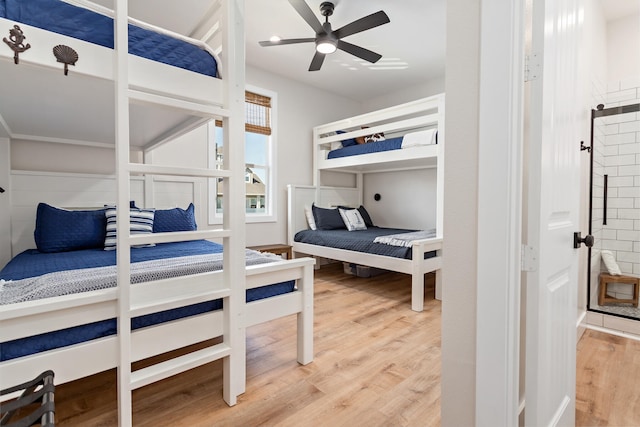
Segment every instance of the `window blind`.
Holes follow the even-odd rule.
[[[254,93],[249,91],[245,91],[245,131],[255,133],[266,135],[271,135],[271,98],[266,96]],[[222,120],[216,120],[216,126],[222,127]]]

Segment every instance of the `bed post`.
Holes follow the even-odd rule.
[[[223,229],[232,230],[231,236],[223,238],[224,254],[224,277],[231,290],[230,298],[226,298],[224,309],[224,340],[230,346],[230,354],[223,359],[223,398],[231,406],[236,404],[237,396],[244,393],[246,380],[246,330],[244,326],[246,314],[245,294],[246,290],[245,249],[246,223],[245,219],[244,148],[245,71],[244,42],[244,0],[225,0],[223,4],[223,18],[225,22],[223,34],[223,51],[225,56],[223,63],[223,78],[228,81],[225,86],[225,107],[229,109],[230,116],[223,118],[224,133],[223,154],[224,167],[232,172],[231,177],[223,182],[225,202],[223,206]]]
[[[425,273],[422,267],[424,256],[424,251],[421,245],[413,245],[412,252],[412,270],[411,277],[412,275],[411,309],[414,311],[421,312],[424,308],[424,277]]]
[[[298,282],[298,286],[302,293],[302,300],[303,308],[297,315],[297,360],[300,364],[305,365],[313,361],[314,354],[313,349],[313,328],[314,314],[313,310],[314,298],[314,293],[313,280],[314,276],[312,264],[308,264],[303,267],[303,277]]]

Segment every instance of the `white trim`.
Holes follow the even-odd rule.
[[[267,206],[266,212],[262,214],[258,213],[245,213],[245,223],[262,223],[277,222],[278,193],[277,188],[277,149],[278,141],[277,122],[278,118],[277,114],[277,92],[247,84],[245,90],[261,95],[268,96],[271,100],[271,134],[269,137],[267,159],[267,165],[259,165],[265,167],[268,172],[265,198]],[[215,157],[216,150],[215,131],[215,122],[211,121],[208,125],[208,162],[209,168],[214,168],[216,163],[215,158],[212,158],[212,153]],[[213,197],[209,197],[209,206],[208,225],[219,225],[223,223],[222,215],[217,213],[217,195]],[[215,181],[209,181],[209,191],[214,192],[216,191]]]
[[[524,57],[524,2],[505,0],[500,2],[483,2],[481,7],[480,74],[480,101],[478,166],[478,234],[476,352],[476,425],[511,426],[518,425],[519,405],[519,365],[521,252],[522,208],[523,93]],[[504,25],[491,25],[499,20]]]

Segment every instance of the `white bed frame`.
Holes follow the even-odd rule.
[[[112,178],[50,174],[50,180],[27,172],[13,172],[5,197],[10,197],[11,231],[7,232],[4,219],[0,223],[0,236],[10,236],[13,254],[28,246],[36,202],[43,201],[61,207],[81,208],[115,202],[124,207],[133,199],[141,206],[163,208],[153,189],[165,176],[176,177],[181,184],[192,181],[191,189],[199,215],[205,215],[206,203],[200,203],[194,198],[202,194],[203,182],[211,178],[223,178],[225,198],[222,229],[208,229],[206,219],[199,220],[199,231],[130,236],[119,232],[117,244],[118,288],[0,307],[0,342],[103,319],[118,318],[118,335],[0,363],[0,388],[24,382],[46,369],[54,370],[56,384],[117,367],[119,425],[131,426],[132,390],[217,359],[223,359],[223,399],[231,406],[245,389],[246,327],[297,312],[298,330],[298,361],[304,365],[313,359],[313,259],[302,259],[245,267],[244,156],[244,0],[219,0],[219,20],[222,44],[219,80],[127,54],[127,0],[116,0],[115,21],[116,49],[112,50],[25,25],[20,24],[32,48],[20,55],[20,65],[13,65],[13,51],[0,48],[0,65],[4,83],[0,83],[0,97],[12,108],[0,109],[0,148],[8,154],[9,140],[32,140],[114,148],[115,140],[116,174]],[[130,286],[128,248],[132,245],[213,238],[224,245],[223,271]],[[138,149],[145,152],[214,118],[224,121],[224,168],[217,170],[130,163],[130,152]],[[130,330],[131,317],[222,297],[224,309],[135,331]],[[221,335],[223,343],[131,373],[131,362]],[[245,289],[296,279],[297,286],[294,292],[245,304]],[[57,44],[71,45],[80,55],[78,62],[66,77],[50,51]],[[80,184],[90,179],[110,180],[108,193]],[[129,229],[128,211],[118,210],[118,229]],[[11,28],[15,22],[0,18],[0,27]],[[186,200],[176,199],[165,207],[184,206]],[[115,115],[115,127],[112,121],[99,118]],[[0,209],[7,210],[7,204],[0,202]]]
[[[412,311],[422,311],[424,307],[424,273],[436,272],[436,298],[441,299],[442,234],[443,224],[444,152],[444,93],[412,102],[315,127],[313,131],[314,141],[314,186],[288,186],[288,240],[293,252],[385,269],[412,275]],[[298,231],[309,229],[304,213],[305,206],[310,207],[312,203],[325,207],[343,205],[356,207],[363,203],[363,174],[372,173],[427,168],[436,168],[436,238],[415,241],[412,248],[413,258],[409,260],[295,242],[294,237]],[[397,150],[331,159],[326,158],[332,144],[345,139],[382,132],[388,137],[401,136],[416,129],[438,128],[438,144],[420,146]],[[321,186],[321,175],[323,171],[343,172],[355,175],[356,187],[331,187]],[[424,260],[424,252],[437,251],[437,256]],[[338,130],[346,131],[342,134],[333,135]],[[367,129],[360,128],[368,125]]]

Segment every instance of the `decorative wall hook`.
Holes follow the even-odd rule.
[[[76,51],[70,47],[65,45],[58,45],[53,48],[53,53],[56,58],[58,62],[64,63],[64,74],[68,76],[68,65],[73,65],[74,67],[76,62],[79,58]]]
[[[9,39],[3,37],[3,41],[14,51],[14,63],[19,65],[19,54],[25,51],[31,47],[28,43],[24,46],[23,42],[26,37],[21,29],[18,25],[14,25],[13,29],[9,29]]]
[[[580,150],[583,151],[591,152],[591,147],[584,145],[584,141],[580,141]]]

